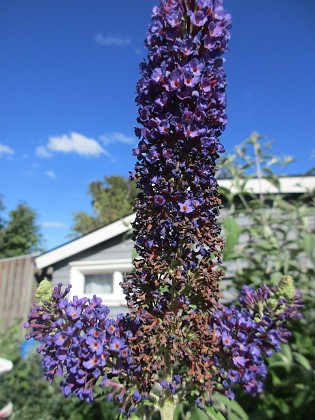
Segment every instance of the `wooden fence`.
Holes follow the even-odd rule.
[[[37,285],[34,276],[35,267],[34,263],[34,259],[32,255],[25,256],[12,258],[0,259],[0,332],[3,332],[18,319],[22,320],[21,323],[21,334],[25,334],[25,329],[24,332],[22,326],[26,319],[29,311],[35,298],[35,293]]]

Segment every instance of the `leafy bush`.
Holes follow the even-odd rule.
[[[264,144],[262,137],[254,132],[251,137],[235,148],[235,152],[221,160],[221,176],[233,179],[234,189],[221,188],[221,194],[227,208],[224,222],[224,232],[226,243],[224,261],[232,265],[233,277],[232,288],[239,291],[243,285],[256,286],[262,282],[274,286],[282,275],[289,274],[293,276],[297,288],[301,290],[304,301],[303,320],[291,325],[292,337],[289,345],[283,346],[283,353],[275,355],[269,362],[269,374],[264,393],[257,399],[252,399],[240,393],[237,399],[251,419],[280,419],[289,414],[293,419],[313,418],[315,403],[315,274],[315,226],[314,191],[307,191],[293,199],[287,194],[281,194],[281,180],[274,170],[275,165],[286,165],[293,161],[289,157],[283,159],[268,152],[272,144]],[[263,178],[268,180],[280,194],[274,194],[261,192],[257,195],[248,192],[248,184],[252,178],[257,178],[260,185]],[[241,224],[241,219],[246,220],[246,224]],[[309,170],[308,175],[314,173]]]

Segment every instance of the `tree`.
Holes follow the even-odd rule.
[[[42,240],[42,236],[39,231],[39,227],[36,223],[37,214],[25,203],[22,202],[13,210],[9,214],[9,221],[4,223],[1,227],[1,220],[0,223],[0,258],[12,257],[29,254],[40,250],[40,245]]]
[[[74,222],[72,228],[73,236],[77,236],[88,233],[102,226],[114,221],[131,213],[133,208],[134,202],[137,195],[137,191],[134,183],[123,177],[114,175],[105,177],[103,181],[94,181],[89,186],[88,192],[92,197],[92,205],[94,215],[90,215],[84,212],[73,212]]]
[[[1,213],[4,209],[3,200],[2,201],[2,197],[0,194],[0,233],[4,226],[4,221],[2,217]]]

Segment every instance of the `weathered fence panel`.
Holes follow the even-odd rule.
[[[34,257],[30,255],[19,257],[0,259],[0,332],[3,332],[18,319],[26,320],[29,311],[32,305],[37,285],[34,276],[35,267],[34,262]]]

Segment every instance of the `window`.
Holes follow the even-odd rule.
[[[133,268],[131,260],[114,260],[110,261],[78,261],[70,263],[70,271],[71,297],[76,296],[81,297],[86,296],[91,298],[94,294],[102,298],[104,304],[110,306],[126,306],[126,302],[121,285],[120,284],[123,280],[123,274],[132,271]]]
[[[84,293],[89,294],[112,294],[113,292],[113,273],[100,273],[98,274],[85,274]]]

